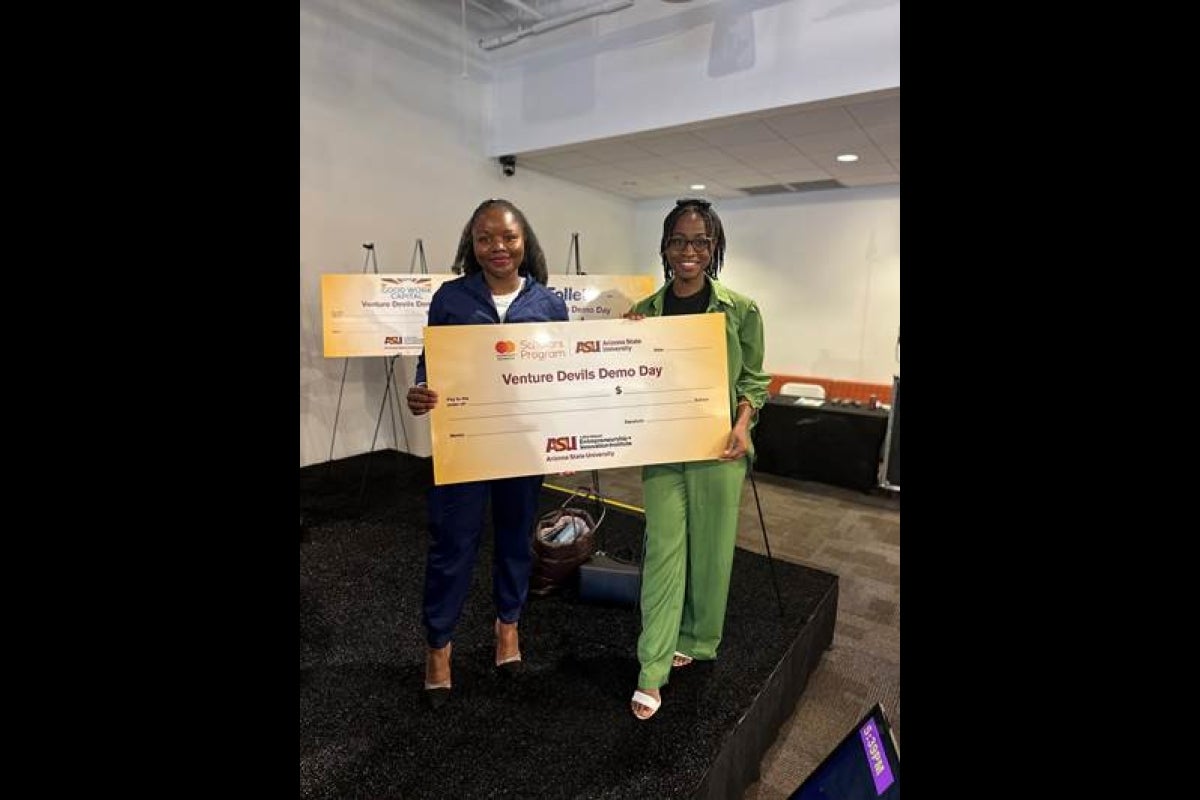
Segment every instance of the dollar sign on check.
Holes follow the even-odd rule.
[[[616,388],[615,386],[615,393],[619,395],[620,394],[622,393],[621,387],[617,386]]]

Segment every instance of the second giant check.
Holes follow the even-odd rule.
[[[731,431],[724,314],[698,314],[644,319],[426,327],[425,340],[428,385],[440,395],[431,417],[434,480],[437,485],[485,479],[718,458]]]
[[[444,282],[456,278],[453,274],[417,274],[401,275],[364,273],[355,275],[321,274],[321,295],[324,353],[325,358],[366,356],[420,355],[422,348],[421,331],[428,321],[428,311],[432,295]]]
[[[433,295],[442,284],[458,277],[452,274],[361,274],[321,274],[321,299],[324,353],[325,358],[367,356],[420,355],[423,345],[422,329],[426,325]],[[571,320],[620,318],[638,298],[651,294],[656,286],[652,275],[565,275],[550,278],[546,288],[564,300]]]

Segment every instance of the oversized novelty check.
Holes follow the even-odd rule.
[[[620,319],[636,301],[653,293],[657,287],[654,276],[648,275],[549,275],[546,285],[548,289],[562,298],[566,304],[570,320]]]
[[[425,329],[427,385],[438,392],[439,400],[431,415],[434,480],[437,485],[485,479],[717,458],[725,447],[730,429],[724,314],[699,314],[644,319],[464,326],[432,326]]]
[[[423,329],[428,320],[428,312],[433,294],[443,283],[458,277],[452,274],[322,274],[321,292],[324,356],[330,358],[373,356],[420,355],[424,344]],[[564,299],[571,320],[620,318],[636,300],[651,294],[656,288],[654,277],[647,275],[563,275],[548,277],[547,288]]]
[[[328,358],[368,356],[420,355],[423,345],[422,329],[428,322],[428,310],[433,293],[446,281],[458,277],[452,274],[387,275],[363,273],[350,275],[340,274],[321,274],[321,289],[324,356]]]

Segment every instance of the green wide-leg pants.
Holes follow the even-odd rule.
[[[659,688],[668,681],[673,653],[677,650],[699,660],[715,660],[722,634],[738,525],[739,509],[746,468],[745,458],[732,461],[708,461],[651,465],[643,468],[643,489],[647,528],[641,593],[642,627],[638,642],[638,656],[641,666],[637,685],[643,689]]]

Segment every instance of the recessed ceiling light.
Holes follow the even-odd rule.
[[[840,162],[853,162],[858,160],[858,155],[850,153],[837,155],[836,160]]]
[[[706,185],[701,183],[695,183],[697,184],[692,184],[688,187],[692,190],[704,190],[706,187]]]

